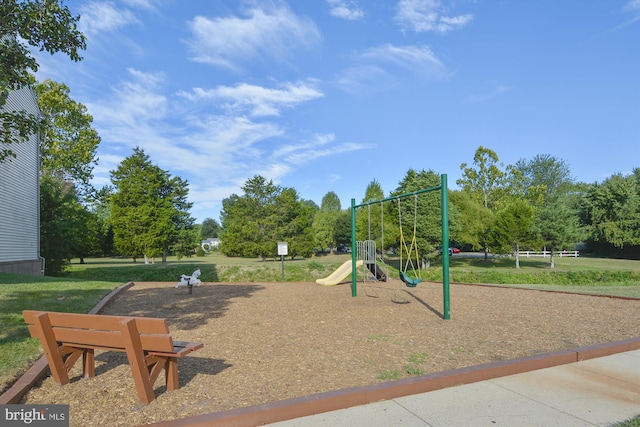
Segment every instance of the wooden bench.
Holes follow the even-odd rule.
[[[24,310],[23,315],[32,337],[40,339],[53,378],[60,386],[69,383],[69,371],[80,357],[83,362],[83,377],[95,377],[95,366],[94,349],[126,352],[140,400],[147,405],[155,398],[153,386],[161,371],[165,370],[166,390],[175,390],[179,388],[178,359],[205,346],[201,343],[174,341],[169,334],[166,319],[120,316],[65,313]]]

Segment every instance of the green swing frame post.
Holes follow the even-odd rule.
[[[448,248],[449,244],[448,213],[448,187],[446,174],[441,174],[441,181],[439,186],[434,187],[379,200],[356,205],[354,197],[351,200],[351,220],[352,260],[352,283],[351,288],[353,297],[357,297],[357,267],[356,228],[356,208],[364,207],[370,205],[417,195],[420,194],[440,190],[441,194],[442,245],[443,252],[442,269],[443,295],[443,317],[446,321],[450,319],[450,284]]]

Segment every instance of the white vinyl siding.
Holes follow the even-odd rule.
[[[28,141],[11,144],[10,148],[18,157],[8,158],[0,164],[0,262],[22,261],[39,259],[39,156],[38,135],[33,135]],[[19,111],[23,110],[36,115],[40,115],[34,91],[28,87],[10,93],[8,100],[3,109],[7,111]],[[7,147],[0,142],[2,148]]]

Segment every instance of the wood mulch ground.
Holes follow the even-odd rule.
[[[97,353],[97,377],[81,380],[79,367],[74,368],[73,383],[60,387],[48,377],[26,395],[24,403],[69,404],[71,426],[133,426],[236,408],[349,387],[375,384],[402,375],[429,373],[501,360],[636,337],[640,336],[640,301],[482,286],[451,285],[451,320],[442,320],[442,288],[440,284],[422,283],[416,288],[407,288],[399,280],[384,283],[358,283],[358,297],[352,298],[350,284],[326,287],[310,283],[289,283],[204,284],[189,295],[187,288],[174,289],[173,283],[139,283],[125,291],[106,307],[103,313],[167,318],[174,339],[203,342],[205,347],[180,361],[180,390],[166,393],[162,376],[156,384],[157,399],[147,406],[140,405],[125,354],[109,352]]]

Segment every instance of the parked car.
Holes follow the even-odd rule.
[[[455,247],[449,247],[448,251],[449,255],[453,255],[454,253],[456,254],[461,252],[459,248]],[[438,253],[441,254],[442,254],[442,250],[441,247],[438,247]]]

